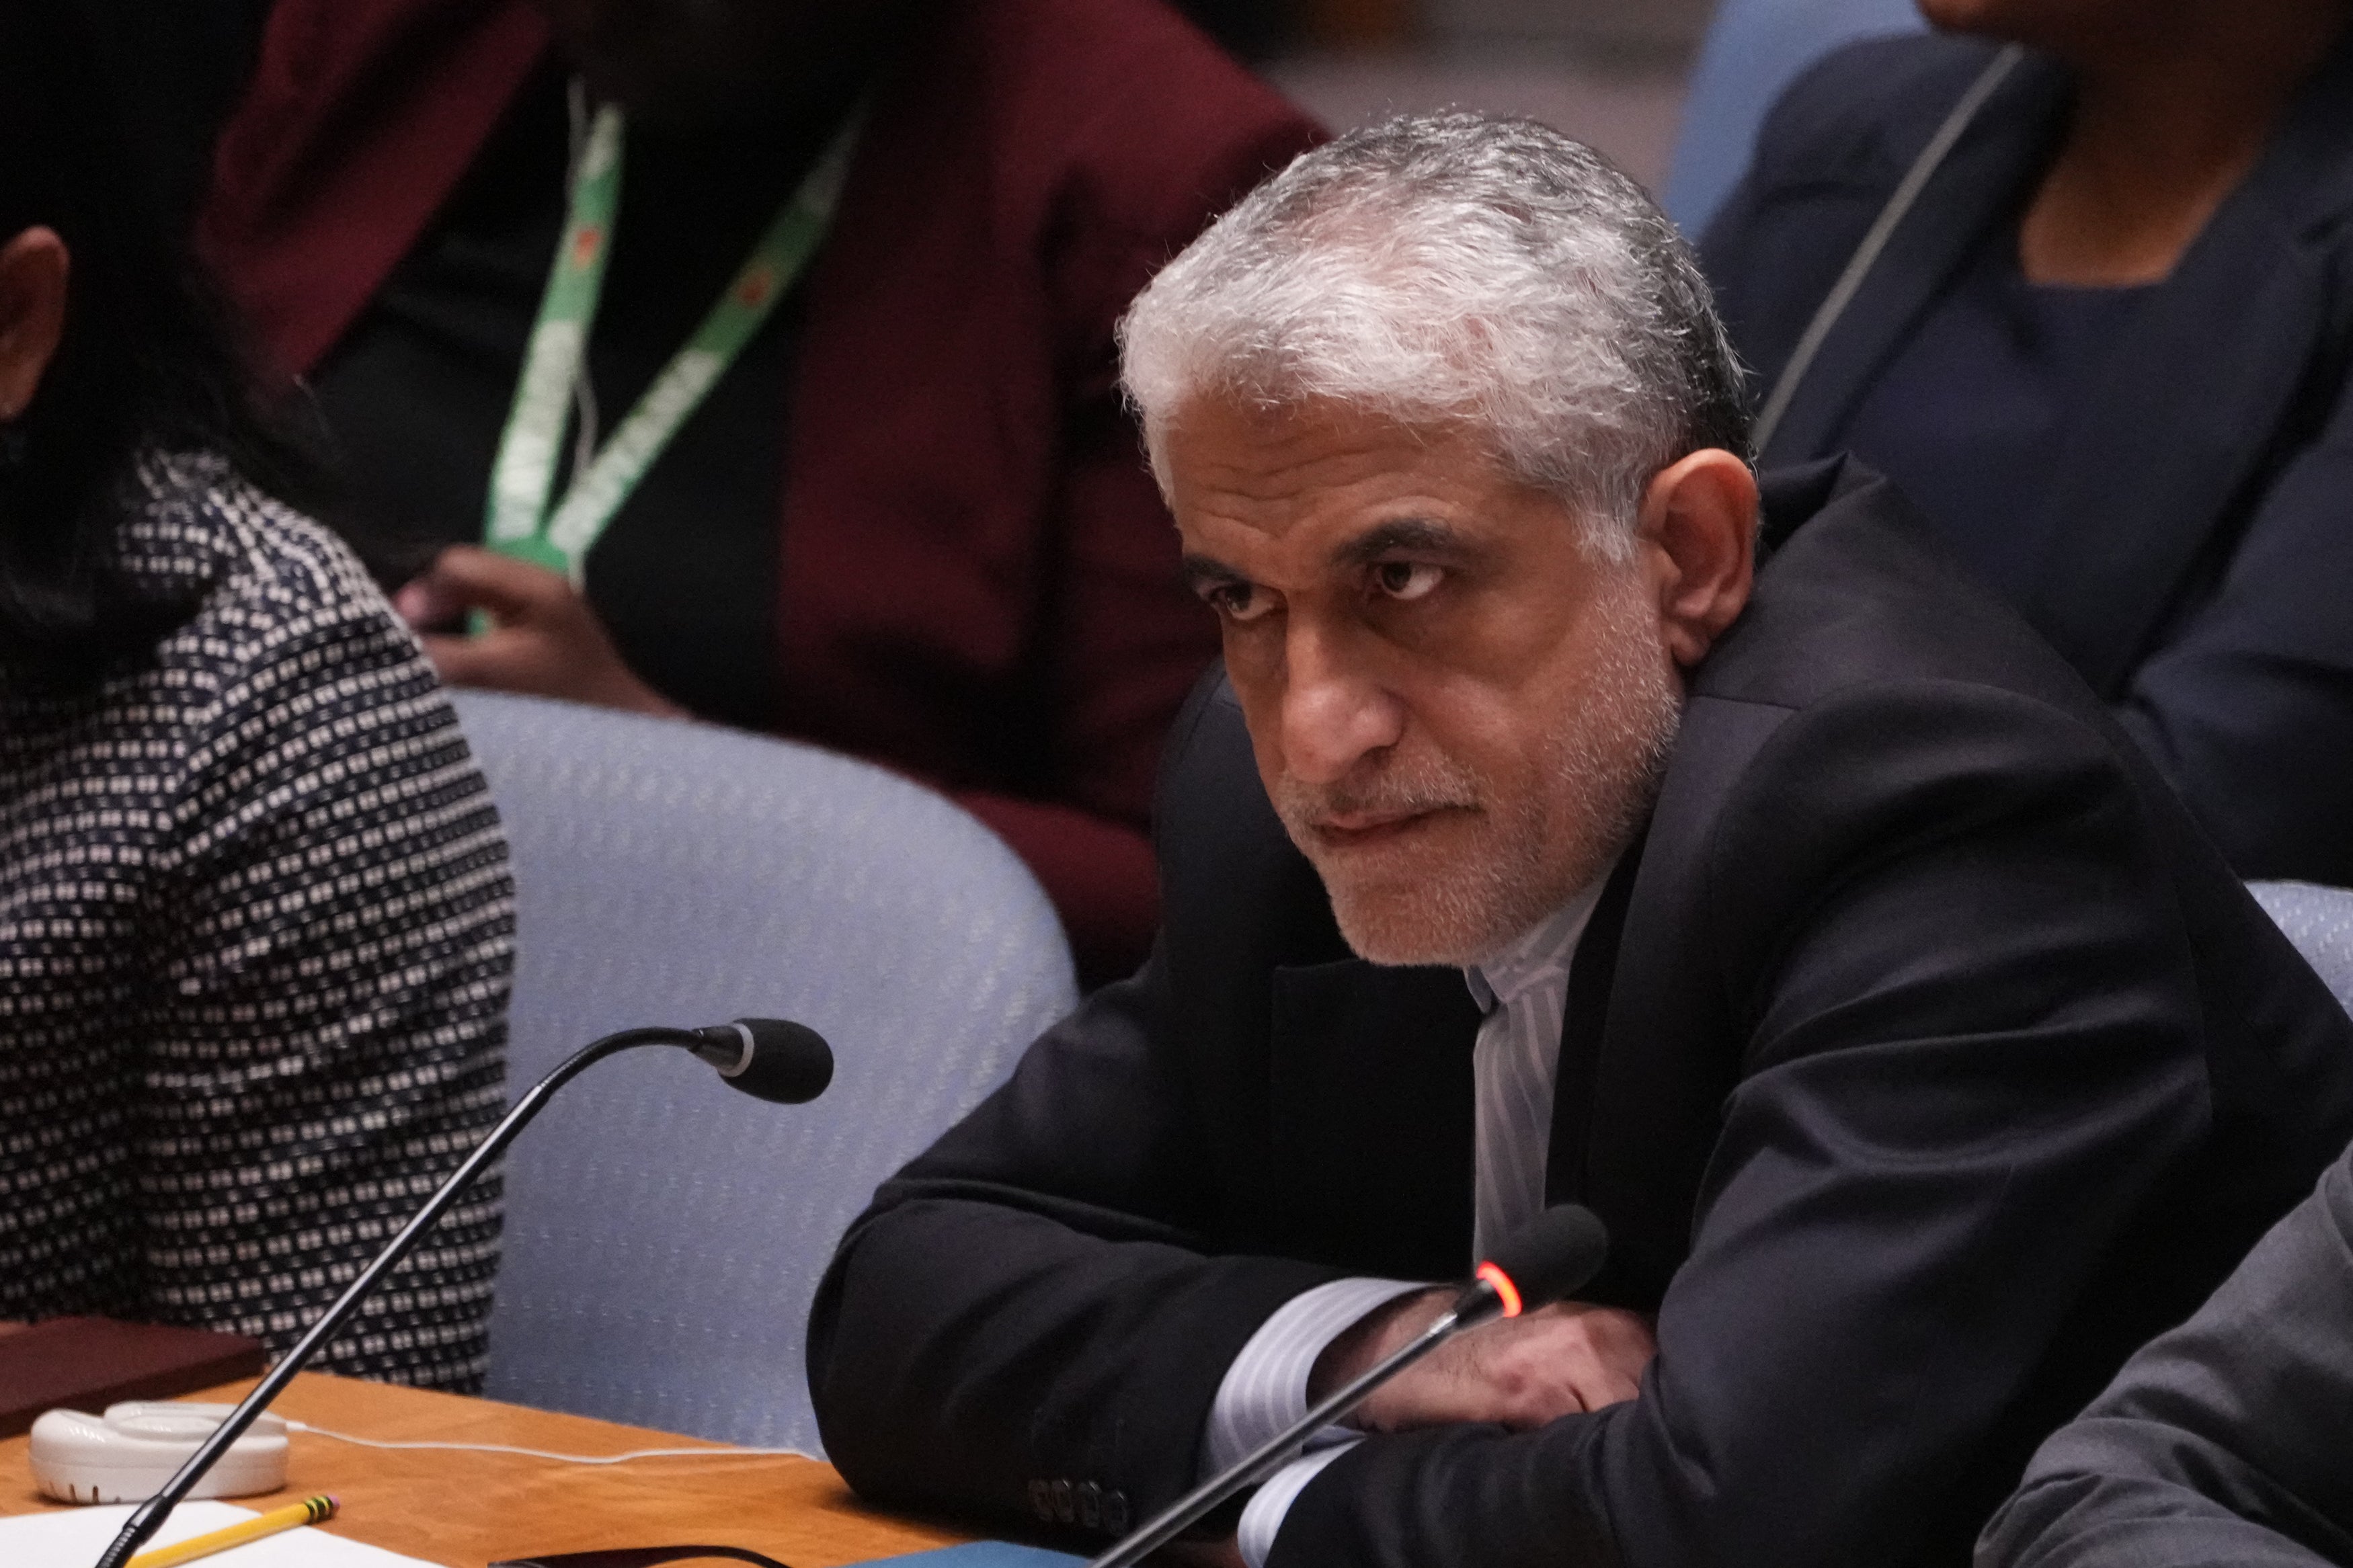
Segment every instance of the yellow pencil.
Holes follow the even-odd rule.
[[[334,1516],[340,1505],[332,1495],[321,1494],[309,1499],[176,1543],[140,1553],[132,1559],[127,1568],[169,1568],[294,1528],[318,1523]]]

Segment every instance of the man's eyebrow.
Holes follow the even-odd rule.
[[[1188,552],[1182,557],[1182,569],[1188,584],[1198,591],[1205,588],[1240,584],[1248,581],[1240,573],[1211,557]]]
[[[1467,549],[1467,542],[1455,528],[1429,519],[1406,518],[1383,522],[1341,545],[1334,552],[1334,564],[1344,567],[1366,566],[1394,552],[1404,551],[1455,554]]]

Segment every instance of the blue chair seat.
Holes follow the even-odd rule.
[[[1057,918],[1028,870],[988,829],[945,798],[881,770],[818,750],[744,733],[518,697],[466,692],[459,716],[500,805],[512,848],[520,923],[508,1072],[514,1095],[591,1038],[636,1024],[705,1025],[747,1015],[797,1018],[826,1036],[838,1057],[833,1087],[810,1106],[776,1107],[737,1094],[682,1051],[635,1052],[597,1066],[554,1101],[508,1153],[503,1261],[491,1332],[490,1394],[511,1401],[752,1445],[818,1447],[803,1370],[803,1330],[814,1288],[839,1236],[879,1183],[999,1083],[1028,1042],[1075,1003],[1071,957]]]
[[[1808,66],[1841,45],[1867,36],[1920,31],[1924,25],[1912,0],[1723,0],[1711,25],[1693,72],[1662,205],[1678,226],[1695,240],[1747,169],[1761,124],[1778,96]]]
[[[2353,891],[2302,882],[2250,882],[2250,890],[2316,970],[2349,1013],[2353,1013]]]

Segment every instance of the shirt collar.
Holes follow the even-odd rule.
[[[1614,855],[1591,880],[1554,910],[1486,958],[1464,969],[1465,981],[1475,1002],[1484,1013],[1506,1005],[1535,984],[1565,974],[1602,891],[1618,861]]]

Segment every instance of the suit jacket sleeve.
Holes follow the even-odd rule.
[[[1162,961],[1156,953],[1137,977],[1107,988],[1038,1042],[1006,1087],[887,1185],[849,1234],[817,1298],[809,1339],[810,1387],[828,1455],[861,1495],[882,1504],[946,1506],[984,1518],[1034,1523],[1031,1485],[1061,1482],[1124,1494],[1136,1521],[1193,1484],[1206,1418],[1225,1370],[1265,1319],[1289,1299],[1340,1271],[1272,1258],[1208,1256],[1201,1237],[1208,1187],[1187,1153],[1189,1115],[1151,1023]]]
[[[860,1494],[877,1502],[945,1508],[1008,1523],[1039,1523],[1038,1495],[1061,1482],[1124,1500],[1098,1532],[1098,1542],[1177,1497],[1196,1481],[1204,1430],[1221,1379],[1244,1345],[1279,1306],[1344,1270],[1217,1247],[1233,1217],[1206,1149],[1183,1046],[1166,1023],[1173,981],[1165,939],[1135,976],[1101,990],[1030,1048],[1008,1083],[888,1184],[846,1236],[813,1305],[808,1339],[809,1385],[828,1455]],[[1163,801],[1196,759],[1224,769],[1204,719],[1219,683],[1205,679],[1174,724]],[[1208,852],[1223,870],[1238,861],[1219,848]]]
[[[2353,1163],[2340,1163],[2326,1173],[2316,1194],[2279,1224],[2197,1317],[2137,1354],[2105,1394],[2040,1450],[2020,1491],[1989,1528],[1978,1559],[1989,1568],[2302,1568],[2353,1561],[2353,1481],[2345,1464],[2353,1444]]]
[[[2026,699],[1980,688],[1917,680],[1830,699],[1786,719],[1746,770],[1712,832],[1704,908],[1722,967],[1693,983],[1721,987],[1729,1047],[1745,1055],[1698,1205],[1693,1249],[1662,1300],[1656,1355],[1637,1400],[1522,1435],[1470,1426],[1366,1440],[1303,1490],[1278,1537],[1269,1568],[1338,1563],[1500,1566],[1562,1563],[1806,1564],[1901,1562],[2052,1342],[2096,1259],[2166,1165],[2202,1133],[2206,1098],[2189,959],[2153,836],[2118,756],[2126,742]]]

